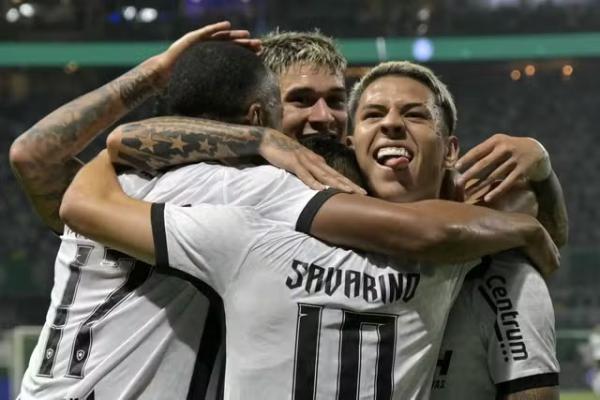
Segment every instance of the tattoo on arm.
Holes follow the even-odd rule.
[[[62,223],[58,217],[58,212],[63,193],[82,164],[75,158],[89,143],[93,139],[133,108],[149,97],[155,91],[156,78],[153,70],[142,65],[130,71],[113,81],[62,106],[41,120],[18,138],[13,145],[21,154],[20,160],[11,161],[16,175],[35,209],[47,225],[56,231],[62,231]]]
[[[208,120],[182,117],[161,117],[128,124],[121,127],[122,135],[118,155],[119,159],[143,171],[150,172],[170,166],[203,161],[222,160],[237,160],[244,157],[259,156],[259,147],[265,137],[266,128],[228,124]]]
[[[127,74],[120,78],[120,81],[117,87],[118,89],[120,98],[126,108],[130,110],[135,108],[141,104],[150,97],[155,94],[158,86],[158,79],[152,71],[147,71],[142,69],[134,74]],[[136,71],[135,68],[132,72]]]

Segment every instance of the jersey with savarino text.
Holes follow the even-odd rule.
[[[227,326],[225,392],[225,400],[338,399],[427,399],[447,314],[469,267],[475,264],[430,266],[416,263],[395,263],[383,256],[367,255],[329,246],[310,236],[265,221],[252,209],[204,205],[188,208],[154,203],[152,209],[153,229],[158,266],[170,266],[200,279],[210,285],[223,299]],[[310,203],[300,217],[299,226],[309,226],[315,208]],[[310,202],[319,202],[316,195]]]

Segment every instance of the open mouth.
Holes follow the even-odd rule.
[[[375,154],[375,158],[377,162],[381,165],[394,169],[401,168],[408,166],[413,157],[412,152],[408,148],[400,146],[396,147],[388,146],[390,147],[382,147],[377,150]]]

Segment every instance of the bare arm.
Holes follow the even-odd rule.
[[[10,159],[11,165],[24,190],[36,211],[47,225],[57,232],[62,231],[62,224],[58,215],[58,211],[63,193],[82,164],[74,157],[79,153],[102,131],[154,93],[157,77],[151,62],[147,62],[100,88],[66,104],[45,117],[16,139],[10,150]]]
[[[496,134],[466,153],[457,163],[457,168],[463,173],[460,182],[463,186],[472,179],[477,179],[478,183],[467,188],[467,196],[479,191],[486,186],[493,188],[485,193],[483,199],[484,203],[490,203],[502,195],[520,180],[525,179],[532,185],[539,205],[538,219],[548,231],[557,245],[562,246],[566,244],[568,235],[568,219],[566,206],[561,185],[552,169],[548,152],[539,142],[531,138],[510,136],[503,134]],[[492,183],[500,180],[500,184],[491,186]]]
[[[150,215],[151,203],[144,202],[130,198],[121,189],[114,169],[105,151],[103,151],[78,172],[65,194],[60,209],[60,217],[70,228],[92,239],[130,255],[154,266],[154,247]]]
[[[130,165],[142,171],[152,173],[158,170],[175,165],[206,161],[237,159],[242,157],[255,156],[260,156],[259,147],[269,128],[257,126],[250,126],[229,124],[203,119],[178,116],[168,116],[148,119],[121,125],[111,132],[107,139],[107,147],[111,161]]]
[[[562,188],[556,175],[553,170],[548,178],[538,182],[534,181],[530,181],[538,202],[538,213],[537,218],[548,231],[556,244],[560,247],[566,245],[568,238],[568,216]]]
[[[314,189],[321,190],[327,185],[346,192],[366,194],[364,190],[326,164],[323,158],[277,130],[264,127],[231,124],[203,119],[178,116],[159,117],[121,125],[111,132],[107,139],[107,147],[112,161],[129,165],[139,170],[151,173],[167,167],[204,161],[223,161],[235,163],[244,158],[261,157],[273,165],[284,169],[298,176],[305,184]]]
[[[256,41],[248,38],[248,31],[231,31],[228,21],[207,26],[187,34],[174,43],[164,52],[147,60],[137,67],[111,82],[59,108],[41,120],[15,140],[10,149],[10,163],[18,179],[36,211],[47,225],[57,232],[62,231],[63,226],[58,214],[62,196],[81,164],[75,157],[100,133],[164,86],[177,59],[188,47],[199,41],[214,37],[229,39],[250,47],[257,47]]]
[[[523,246],[533,259],[548,268],[556,268],[558,261],[558,253],[545,232],[534,218],[518,214],[503,213],[480,207],[445,201],[432,200],[409,204],[395,204],[368,197],[346,194],[338,194],[325,203],[316,216],[310,233],[319,238],[340,245],[422,260],[452,262],[463,261],[510,248]],[[93,239],[148,262],[154,262],[154,252],[150,216],[150,204],[129,198],[124,194],[118,184],[114,170],[107,156],[104,152],[80,171],[65,195],[61,209],[61,217],[74,230]]]
[[[500,397],[499,400],[558,400],[560,396],[559,386],[554,386],[552,387],[546,387],[531,389],[523,391]]]
[[[339,194],[325,203],[317,214],[312,225],[311,234],[319,238],[336,244],[369,251],[433,262],[464,262],[486,255],[513,248],[521,247],[545,276],[558,267],[558,252],[547,233],[534,218],[523,214],[500,212],[483,207],[442,200],[429,200],[404,204],[391,203],[373,198]]]

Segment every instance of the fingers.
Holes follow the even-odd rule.
[[[510,154],[499,151],[493,151],[486,156],[475,163],[463,173],[458,182],[462,185],[472,179],[485,179],[495,170],[510,158]]]
[[[305,168],[311,173],[312,177],[325,186],[327,186],[349,193],[361,194],[365,195],[366,191],[346,177],[338,172],[327,164],[322,158],[317,156],[315,157],[306,156],[301,160],[305,163]]]
[[[217,32],[226,30],[230,30],[232,24],[228,21],[222,21],[214,24],[211,24],[190,32],[183,36],[180,40],[183,39],[187,41],[197,41],[207,37],[210,37]]]
[[[260,51],[262,47],[262,43],[260,39],[235,39],[234,42],[235,43],[247,48],[255,52],[259,52]]]
[[[492,152],[494,149],[493,143],[492,145],[489,140],[476,146],[470,150],[457,161],[455,167],[459,172],[463,173],[473,166],[477,161],[483,158]]]
[[[477,192],[483,188],[490,185],[495,181],[503,180],[504,178],[508,176],[511,171],[515,168],[515,163],[511,158],[502,164],[491,172],[486,178],[471,186],[467,190],[467,197]]]
[[[205,26],[196,30],[190,32],[186,34],[172,44],[169,49],[174,52],[178,53],[182,52],[190,46],[200,41],[210,37],[220,31],[228,31],[231,27],[231,23],[228,21],[222,21],[217,23]]]
[[[492,201],[506,191],[512,187],[521,178],[521,174],[515,171],[503,180],[502,180],[500,184],[484,196],[484,201],[488,203]]]
[[[296,169],[295,174],[301,181],[309,187],[314,190],[325,190],[327,187],[314,178],[312,174],[305,169]]]
[[[245,30],[222,30],[210,35],[211,39],[220,40],[228,40],[248,38],[250,37],[249,31]]]

